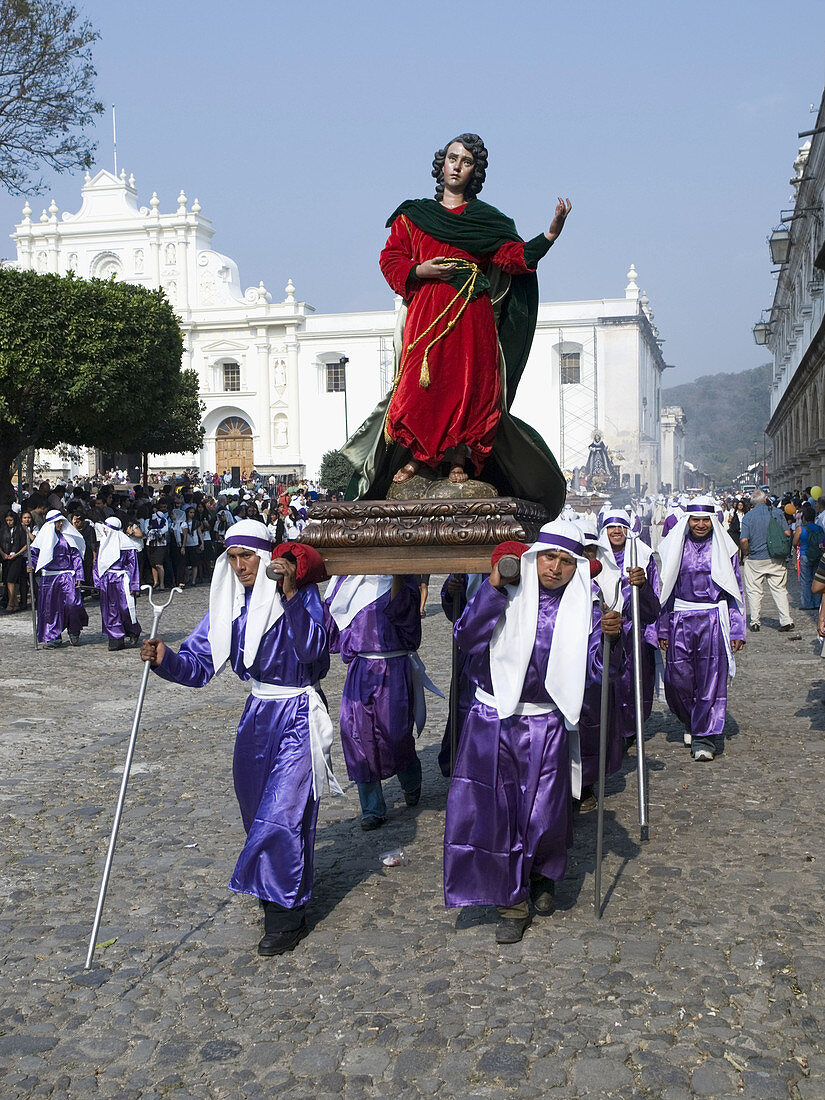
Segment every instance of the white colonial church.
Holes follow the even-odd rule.
[[[205,441],[199,454],[151,456],[150,469],[170,471],[191,465],[209,471],[232,469],[315,478],[324,452],[339,447],[393,384],[392,340],[397,307],[388,288],[388,309],[355,313],[318,315],[307,302],[298,300],[291,279],[277,302],[262,281],[244,290],[234,260],[210,248],[214,230],[196,198],[190,203],[182,190],[172,213],[163,213],[156,192],[141,206],[134,178],[102,170],[83,184],[79,211],[61,213],[54,199],[36,220],[27,201],[12,237],[17,249],[16,267],[63,274],[71,270],[84,278],[116,278],[153,288],[162,287],[179,315],[185,339],[184,366],[197,370],[204,407]],[[625,477],[656,492],[662,480],[661,377],[666,366],[647,297],[639,290],[632,265],[622,297],[540,305],[535,339],[513,411],[540,431],[568,474],[585,463],[594,432],[600,431]],[[40,454],[40,463],[56,477],[88,472],[94,454],[81,456],[80,465],[58,453]]]

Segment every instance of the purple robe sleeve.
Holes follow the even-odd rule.
[[[448,589],[448,583],[458,575],[450,574],[445,581],[441,591],[441,597],[442,608],[446,616],[449,621],[455,623],[457,617],[456,612],[455,599]],[[465,600],[466,600],[467,580],[466,574],[464,575],[463,590]]]
[[[405,580],[398,594],[387,603],[384,613],[396,631],[403,647],[412,651],[419,649],[421,642],[420,594],[418,585]]]
[[[485,653],[491,641],[494,628],[507,607],[507,594],[485,581],[465,610],[454,628],[455,638],[460,649],[469,656],[480,657]]]
[[[39,548],[32,546],[30,550],[32,570],[36,570],[39,553]]]
[[[591,632],[588,643],[588,653],[586,682],[594,682],[601,683],[603,671],[603,637],[601,629],[601,609],[598,602],[594,602],[592,610]],[[611,677],[618,675],[624,667],[625,659],[625,647],[622,643],[624,635],[619,635],[613,642],[610,653],[610,673]]]
[[[131,592],[138,592],[140,589],[140,580],[137,551],[126,551],[124,566],[128,572],[129,580],[129,588]]]
[[[302,588],[290,599],[284,601],[284,612],[297,657],[302,664],[309,665],[319,660],[328,649],[328,637],[324,622],[324,612],[320,594],[315,584],[309,584]]]
[[[330,653],[341,653],[341,644],[340,631],[337,624],[329,611],[329,605],[325,601],[323,606],[324,620],[324,625],[327,632],[329,648]]]
[[[201,621],[181,645],[177,653],[166,645],[161,664],[153,667],[153,671],[163,679],[189,687],[197,688],[205,686],[214,675],[214,668],[208,639],[209,621],[208,611]]]
[[[730,634],[731,640],[746,640],[746,617],[731,599],[729,599]],[[744,608],[744,595],[738,553],[731,556],[732,565],[739,589],[741,605]]]
[[[82,584],[84,580],[83,555],[73,546],[69,546],[70,566],[75,575],[75,579],[78,584]]]

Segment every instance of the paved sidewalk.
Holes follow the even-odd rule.
[[[254,954],[261,926],[256,902],[225,889],[243,838],[231,780],[232,742],[245,690],[230,672],[199,692],[151,679],[105,914],[95,970],[82,969],[140,674],[135,652],[108,653],[94,603],[81,648],[33,652],[29,619],[19,615],[0,618],[3,693],[0,702],[0,1093],[2,1097],[236,1098],[417,1097],[721,1097],[822,1099],[825,1095],[825,932],[822,914],[825,868],[822,772],[825,761],[825,687],[812,616],[795,610],[798,631],[781,635],[770,603],[759,634],[749,635],[730,696],[726,752],[711,765],[691,762],[676,721],[657,703],[647,727],[651,779],[651,840],[640,846],[633,772],[610,781],[606,818],[605,916],[597,922],[592,911],[596,813],[582,814],[556,913],[535,920],[520,945],[497,947],[492,916],[484,910],[446,911],[440,890],[445,784],[435,765],[446,706],[429,695],[430,718],[421,742],[425,790],[419,807],[407,810],[396,781],[386,783],[391,820],[378,832],[363,834],[353,785],[342,800],[326,796],[319,819],[311,935],[291,955],[265,961]],[[447,693],[450,631],[438,604],[439,579],[433,577],[423,653],[433,680]],[[162,635],[176,645],[207,607],[207,588],[186,592],[164,616]],[[334,715],[344,677],[337,657],[327,684]],[[408,853],[408,864],[384,869],[378,856],[399,846]]]

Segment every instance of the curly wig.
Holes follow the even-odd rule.
[[[454,138],[435,153],[433,161],[432,175],[436,180],[435,198],[440,201],[443,197],[444,187],[443,171],[447,150],[453,143],[457,142],[464,146],[473,156],[474,160],[473,172],[465,190],[465,199],[469,201],[475,198],[482,189],[485,180],[488,160],[488,152],[479,134],[465,133]]]

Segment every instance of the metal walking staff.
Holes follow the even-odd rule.
[[[609,717],[610,665],[612,639],[608,634],[603,634],[602,643],[602,675],[600,705],[599,758],[598,785],[597,830],[594,909],[597,919],[601,919],[602,915],[601,876],[603,848],[605,781],[607,746],[607,737]],[[613,603],[608,605],[601,594],[599,598],[602,611],[615,609],[621,594],[621,580],[617,579]]]
[[[142,710],[150,669],[150,661],[145,661],[144,666],[118,798],[99,892],[97,905],[84,968],[86,971],[91,968],[97,935],[99,930],[119,829]],[[153,610],[153,621],[151,630],[148,636],[150,640],[156,638],[159,623],[162,613],[171,602],[176,592],[183,592],[180,587],[173,588],[165,603],[158,605],[152,599],[153,589],[151,585],[144,585],[140,588],[148,592],[148,598]]]
[[[633,670],[637,763],[637,786],[640,839],[645,842],[649,838],[648,817],[648,778],[644,747],[644,708],[642,682],[642,650],[639,588],[631,584],[631,598],[633,657]],[[630,569],[637,567],[638,561],[637,535],[630,533],[628,536]]]

